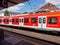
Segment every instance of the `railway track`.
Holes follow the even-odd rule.
[[[60,44],[60,36],[54,36],[56,35],[52,36],[54,35],[49,35],[41,33],[32,32],[24,30],[16,29],[8,27],[4,27],[0,26],[0,28],[5,29],[3,30],[8,31],[20,34],[24,35],[38,39],[41,39],[47,42],[53,43]]]
[[[60,36],[60,32],[54,32],[48,31],[38,30],[30,28],[27,28],[14,26],[2,25],[0,25],[0,26],[13,28],[15,29],[19,29],[29,31],[33,32],[46,34],[51,35]]]

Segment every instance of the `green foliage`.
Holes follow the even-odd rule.
[[[5,9],[4,16],[9,16],[9,12],[10,11],[6,10]]]
[[[28,14],[28,12],[24,12],[23,14]]]

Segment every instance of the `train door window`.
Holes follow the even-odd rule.
[[[21,24],[23,21],[23,19],[20,19]]]
[[[23,19],[21,19],[22,21],[23,23]]]
[[[21,23],[21,18],[20,21]]]
[[[18,22],[18,19],[16,17],[16,22]]]
[[[46,18],[43,18],[43,23],[46,23]]]
[[[48,23],[51,24],[56,24],[57,22],[57,18],[55,17],[52,17],[48,18]]]
[[[37,22],[37,18],[32,18],[32,23],[36,23]]]
[[[30,22],[29,21],[29,18],[25,18],[24,21],[26,23]]]
[[[39,23],[43,22],[42,21],[41,17],[40,19],[39,17]]]

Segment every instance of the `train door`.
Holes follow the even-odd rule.
[[[9,21],[9,25],[12,25],[12,18],[10,18]]]
[[[2,24],[4,24],[4,19],[2,19]]]
[[[19,25],[22,26],[23,26],[23,22],[24,24],[23,19],[25,18],[21,17],[18,19],[20,20]]]
[[[46,16],[38,16],[38,27],[41,28],[46,28]]]

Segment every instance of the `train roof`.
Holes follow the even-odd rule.
[[[60,16],[60,12],[41,12],[43,13],[39,13],[29,14],[22,14],[10,16],[4,16],[4,18],[8,17],[6,18],[13,17],[18,17],[22,16],[27,17],[31,16],[31,17],[35,16],[34,17],[39,15],[42,16]]]

